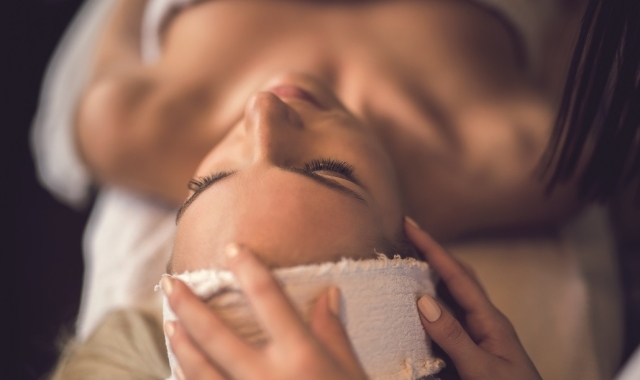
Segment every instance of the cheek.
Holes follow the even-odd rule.
[[[176,274],[186,271],[191,271],[206,268],[220,268],[224,267],[224,262],[221,248],[208,239],[213,233],[205,223],[185,223],[178,228],[176,236],[172,258],[173,270]]]

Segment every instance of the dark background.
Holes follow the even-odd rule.
[[[13,9],[1,11],[5,19],[0,24],[9,29],[2,33],[7,42],[3,44],[0,92],[0,139],[2,143],[2,214],[3,219],[1,247],[5,256],[2,295],[3,302],[0,313],[3,317],[3,350],[0,368],[0,379],[42,379],[54,365],[61,343],[71,334],[79,303],[83,269],[81,252],[82,232],[88,216],[88,210],[75,211],[57,202],[37,182],[28,143],[30,125],[36,109],[41,82],[47,63],[67,25],[81,4],[82,0],[16,0],[3,2]],[[640,219],[637,212],[630,209],[627,202],[618,202],[614,208],[618,227],[621,255],[620,259],[627,307],[627,339],[625,347],[625,358],[640,341],[640,326],[628,323],[640,320],[640,258],[638,247],[640,243]]]
[[[81,251],[82,232],[87,218],[87,211],[79,212],[60,204],[38,185],[28,144],[30,125],[36,109],[40,86],[47,63],[68,23],[82,2],[78,0],[17,0],[3,1],[2,24],[9,27],[8,32],[2,33],[7,41],[2,48],[2,81],[1,88],[2,172],[3,201],[3,214],[2,241],[3,256],[9,260],[2,260],[5,284],[2,298],[9,297],[9,308],[5,303],[0,311],[9,321],[3,323],[3,345],[6,352],[2,355],[0,372],[0,379],[40,379],[55,363],[63,325],[70,334],[78,308],[83,270]],[[7,4],[12,8],[7,12]]]

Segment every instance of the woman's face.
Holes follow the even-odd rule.
[[[173,272],[210,268],[225,268],[223,250],[230,241],[241,244],[253,250],[269,266],[288,266],[338,260],[342,257],[372,257],[385,249],[385,242],[396,240],[403,214],[393,167],[387,154],[377,136],[350,114],[328,88],[314,78],[296,74],[288,74],[279,77],[254,94],[248,102],[243,116],[226,136],[201,162],[192,185],[192,194],[181,210],[171,266]]]

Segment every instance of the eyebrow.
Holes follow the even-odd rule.
[[[317,183],[351,197],[366,205],[369,204],[361,195],[336,181],[331,179],[297,167],[281,166],[277,166],[282,170],[309,178]],[[176,224],[178,223],[182,215],[186,210],[195,200],[203,192],[214,184],[237,173],[238,172],[227,172],[221,175],[216,175],[214,179],[198,190],[188,198],[180,208],[177,214],[176,220]]]

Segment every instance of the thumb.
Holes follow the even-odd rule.
[[[333,287],[321,296],[316,303],[312,313],[311,326],[313,333],[320,342],[345,369],[355,377],[361,378],[364,373],[345,330],[340,319],[340,314],[342,301],[340,291],[337,287]]]
[[[478,373],[478,369],[488,362],[487,354],[479,347],[475,343],[464,329],[458,320],[445,308],[440,306],[435,299],[428,295],[424,295],[418,302],[418,306],[421,316],[421,320],[422,324],[430,338],[442,348],[451,358],[460,373]]]

